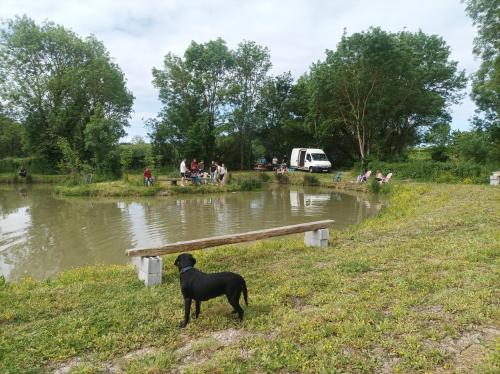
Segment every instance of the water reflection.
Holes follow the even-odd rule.
[[[283,186],[264,191],[202,196],[187,196],[156,199],[101,199],[55,198],[49,189],[43,188],[17,189],[10,187],[0,187],[0,270],[7,279],[16,279],[24,275],[40,279],[53,276],[62,270],[89,264],[125,263],[127,259],[123,252],[129,248],[155,246],[171,242],[268,228],[323,219],[334,219],[336,228],[341,229],[377,212],[382,206],[381,202],[368,196],[354,193],[349,194],[311,188],[306,189]]]

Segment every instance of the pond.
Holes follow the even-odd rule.
[[[63,198],[55,196],[48,186],[2,186],[0,190],[0,272],[8,280],[15,280],[27,275],[38,280],[51,277],[64,270],[80,266],[95,264],[126,264],[129,260],[124,253],[129,248],[157,246],[173,242],[262,229],[326,219],[335,219],[334,229],[342,229],[378,212],[384,203],[375,196],[359,193],[341,193],[330,190],[289,186],[276,186],[264,191],[206,195],[181,195],[158,198]]]

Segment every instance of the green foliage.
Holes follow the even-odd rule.
[[[472,97],[478,107],[478,111],[481,116],[476,119],[488,126],[499,126],[500,94],[499,90],[500,84],[500,57],[498,41],[498,36],[500,33],[500,14],[497,0],[465,0],[467,6],[466,11],[478,28],[478,35],[474,41],[474,53],[482,59],[481,66],[474,76],[472,90]]]
[[[495,154],[496,151],[495,146],[490,140],[489,135],[487,132],[479,130],[475,130],[471,131],[463,131],[465,132],[455,131],[454,136],[452,150],[459,159],[472,162],[483,164],[491,160],[492,161],[496,160],[500,161]]]
[[[431,152],[431,158],[433,161],[444,162],[448,161],[450,157],[448,156],[447,151],[448,151],[447,147],[443,146],[444,145],[441,145],[434,147]]]
[[[262,182],[266,183],[264,182],[269,182],[271,178],[272,177],[268,176],[270,175],[264,172],[262,172],[259,174],[259,178]]]
[[[0,112],[0,159],[7,157],[22,157],[24,154],[24,129],[21,124],[15,122],[11,120],[4,116]]]
[[[413,161],[397,163],[389,163],[378,161],[373,161],[368,164],[368,168],[372,170],[381,170],[384,175],[391,172],[399,179],[405,179],[407,178],[424,181],[431,181],[451,183],[457,183],[461,182],[467,178],[471,180],[475,183],[488,183],[492,168],[487,166],[468,162],[458,161],[441,162],[429,161]]]
[[[303,179],[303,185],[306,186],[319,186],[320,184],[320,182],[318,178],[314,175],[308,174],[304,174]]]
[[[26,131],[26,147],[30,155],[47,160],[52,165],[56,165],[62,157],[61,150],[57,143],[59,138],[65,138],[73,150],[77,151],[81,160],[88,162],[94,157],[100,158],[101,154],[95,155],[86,147],[84,130],[100,105],[101,115],[109,121],[100,125],[112,125],[113,131],[126,125],[129,114],[132,108],[133,96],[125,87],[125,79],[120,69],[112,60],[102,43],[91,36],[83,40],[70,30],[50,22],[38,25],[31,19],[25,16],[7,21],[0,34],[0,98],[8,111],[22,122]],[[94,144],[93,149],[99,148]]]
[[[175,161],[165,152],[170,150],[175,154],[209,160],[213,159],[215,152],[215,140],[220,128],[223,124],[222,109],[227,103],[227,88],[230,69],[233,63],[233,56],[221,38],[203,44],[199,44],[193,41],[185,52],[183,59],[172,54],[165,55],[163,70],[153,68],[154,86],[159,89],[159,97],[165,107],[160,114],[160,119],[149,122],[154,147],[160,150],[165,160]]]
[[[251,191],[258,190],[262,188],[262,182],[257,179],[252,178],[248,179],[236,180],[236,184],[239,186],[239,190],[244,191]]]
[[[372,178],[370,184],[369,191],[373,193],[388,195],[392,192],[392,183],[382,183],[382,184],[374,178]]]

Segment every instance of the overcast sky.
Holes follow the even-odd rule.
[[[479,63],[472,53],[473,39],[477,32],[464,11],[465,5],[459,0],[226,0],[84,0],[0,0],[0,15],[3,19],[25,14],[37,21],[51,20],[73,30],[82,37],[93,34],[104,43],[127,77],[127,85],[135,97],[134,107],[127,138],[137,135],[145,136],[144,120],[156,116],[160,108],[157,91],[152,87],[151,67],[161,68],[164,55],[170,51],[181,56],[191,41],[204,42],[219,37],[223,38],[232,50],[243,40],[251,40],[270,49],[274,75],[290,70],[295,78],[307,71],[313,62],[324,59],[324,49],[335,49],[345,28],[348,34],[365,30],[371,26],[379,26],[384,30],[396,32],[403,29],[441,35],[451,47],[451,58],[458,61],[460,69],[465,69],[468,76],[478,69]],[[468,120],[473,114],[475,106],[468,96],[469,90],[461,105],[452,107],[453,128],[465,130],[469,127]]]

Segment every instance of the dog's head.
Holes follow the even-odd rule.
[[[196,260],[195,259],[191,254],[187,253],[184,253],[179,255],[176,259],[173,265],[178,267],[179,271],[186,267],[190,266],[194,266],[196,264]]]

